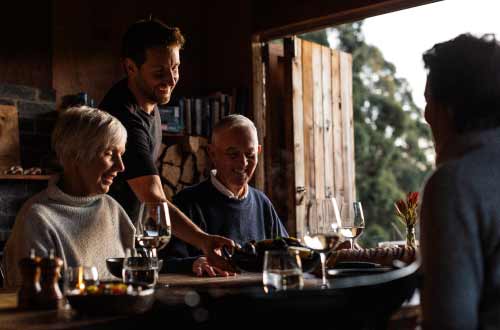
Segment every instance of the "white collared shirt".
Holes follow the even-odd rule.
[[[211,182],[216,189],[224,195],[231,199],[242,200],[246,198],[248,194],[248,184],[246,184],[244,188],[245,190],[243,196],[241,197],[236,196],[233,192],[228,189],[225,185],[216,178],[217,170],[213,168],[210,172],[210,178]]]

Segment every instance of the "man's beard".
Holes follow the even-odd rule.
[[[154,103],[162,105],[166,104],[170,101],[170,97],[171,93],[169,93],[165,95],[158,95],[155,93],[155,89],[151,90],[148,90],[147,92],[147,96],[149,100],[154,102]]]
[[[163,105],[169,103],[172,90],[171,88],[170,92],[166,95],[158,95],[154,92],[156,88],[149,88],[149,86],[145,83],[143,79],[139,77],[138,80],[138,84],[143,93],[149,101],[151,101],[157,104]]]

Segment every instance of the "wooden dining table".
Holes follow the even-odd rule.
[[[160,274],[155,291],[155,302],[151,310],[143,314],[109,315],[84,315],[74,310],[67,304],[62,308],[55,310],[18,310],[17,305],[17,290],[0,289],[0,330],[14,329],[37,330],[70,329],[123,329],[145,328],[159,322],[185,323],[187,328],[203,328],[204,321],[210,319],[217,324],[224,324],[225,319],[240,320],[238,305],[245,309],[241,314],[241,318],[247,318],[251,321],[253,312],[258,309],[253,307],[263,306],[267,303],[272,303],[261,308],[268,310],[268,306],[275,306],[268,298],[273,296],[266,293],[262,285],[262,273],[243,273],[228,277],[199,277],[181,274]],[[311,292],[318,296],[311,297],[310,301],[315,301],[319,298],[324,299],[338,300],[340,296],[335,296],[335,289],[327,290],[318,290],[321,280],[308,273],[304,280],[304,294]],[[404,306],[397,311],[391,322],[399,322],[403,319],[413,319],[418,312],[419,305]],[[291,310],[300,313],[303,307],[298,303],[302,298],[286,292],[281,292],[280,301],[290,302]],[[186,297],[197,297],[199,303],[190,303]]]

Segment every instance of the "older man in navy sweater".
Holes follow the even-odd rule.
[[[257,131],[252,121],[241,115],[231,115],[224,118],[214,127],[209,152],[214,168],[211,172],[210,178],[196,185],[187,188],[178,193],[173,199],[174,203],[203,230],[211,234],[221,235],[232,239],[237,243],[241,245],[250,240],[260,240],[278,237],[288,237],[287,233],[270,201],[264,193],[252,187],[248,183],[254,173],[258,160],[258,155],[261,151],[261,147],[258,143]],[[199,276],[205,275],[214,276],[227,273],[207,263],[207,259],[195,248],[177,239],[173,238],[165,252],[167,256],[166,270],[176,272],[193,272]]]

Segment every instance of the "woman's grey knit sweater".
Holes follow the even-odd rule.
[[[76,197],[65,194],[56,184],[57,177],[49,182],[48,188],[34,196],[25,203],[17,215],[13,229],[5,248],[3,262],[6,269],[6,285],[10,287],[20,285],[21,279],[18,264],[20,259],[29,256],[30,249],[34,248],[38,256],[47,256],[50,249],[54,249],[55,255],[62,258],[65,267],[82,265],[87,266],[93,265],[97,267],[100,279],[113,278],[106,268],[106,258],[113,257],[124,257],[125,249],[133,247],[134,237],[134,226],[121,206],[111,197],[106,194],[88,197]]]

